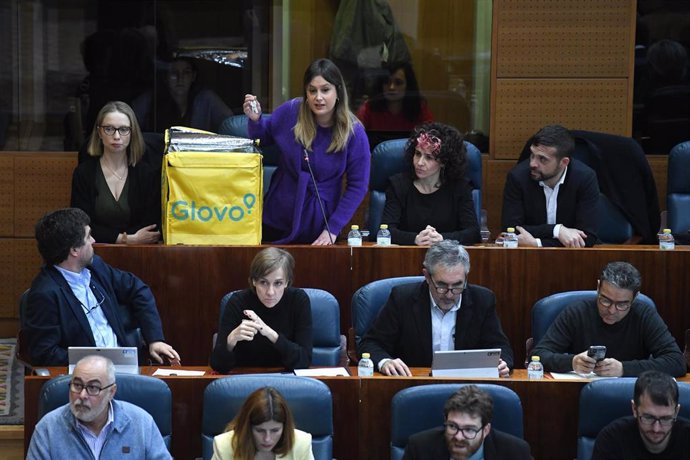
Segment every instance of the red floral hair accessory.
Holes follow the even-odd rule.
[[[416,140],[418,149],[422,151],[427,154],[433,154],[438,152],[441,148],[441,140],[435,135],[431,134],[428,132],[421,132],[418,136]]]

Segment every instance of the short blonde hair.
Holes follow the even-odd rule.
[[[140,161],[143,156],[145,148],[143,137],[136,115],[130,106],[124,102],[120,101],[110,101],[104,105],[97,115],[87,148],[87,151],[90,156],[99,157],[103,155],[103,144],[98,134],[98,130],[103,120],[107,114],[116,112],[121,113],[127,116],[130,122],[131,131],[129,144],[127,149],[128,161],[129,165],[133,166]]]

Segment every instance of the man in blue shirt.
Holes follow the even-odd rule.
[[[91,355],[80,360],[75,367],[69,389],[69,403],[46,414],[37,424],[28,449],[27,460],[58,458],[83,459],[87,458],[102,459],[122,458],[143,459],[171,459],[162,437],[152,417],[142,409],[130,403],[113,400],[117,390],[114,365],[110,360],[104,357]]]
[[[89,216],[80,209],[68,208],[46,214],[36,225],[35,234],[39,249],[45,264],[33,282],[27,298],[26,318],[22,327],[26,333],[30,358],[33,365],[64,366],[68,364],[67,348],[71,346],[93,346],[104,347],[125,346],[142,347],[140,332],[152,358],[161,363],[165,357],[172,363],[179,363],[179,356],[173,347],[164,342],[161,322],[153,295],[149,287],[133,274],[119,270],[108,265],[99,257],[94,255]]]

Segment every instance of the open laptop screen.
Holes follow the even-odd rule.
[[[432,367],[432,376],[467,377],[499,377],[498,368],[501,352],[500,348],[493,349],[458,350],[444,351],[438,351],[434,352]]]
[[[90,355],[97,355],[105,357],[111,360],[115,367],[116,373],[128,373],[139,374],[138,355],[137,347],[68,347],[69,374],[73,373],[74,368],[79,360]]]

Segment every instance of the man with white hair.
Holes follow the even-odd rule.
[[[80,360],[75,367],[69,386],[69,403],[52,411],[44,416],[36,426],[31,440],[27,456],[28,460],[60,458],[83,459],[87,458],[102,459],[124,458],[133,459],[168,459],[172,458],[153,419],[146,411],[130,403],[113,399],[117,389],[114,364],[106,357],[91,355]]]

